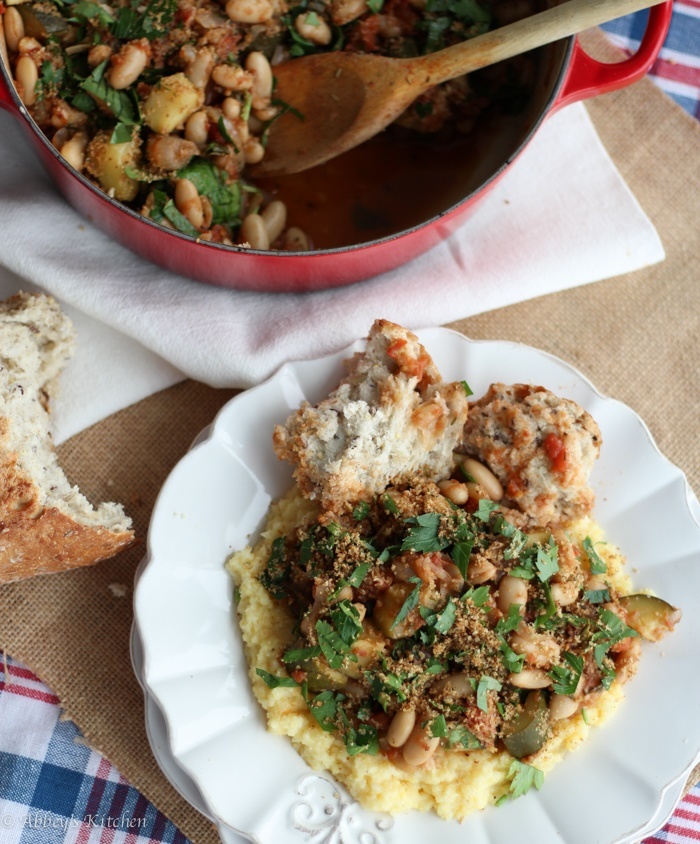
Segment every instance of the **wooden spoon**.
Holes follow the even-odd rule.
[[[401,114],[418,96],[435,85],[577,33],[610,20],[656,5],[665,0],[568,0],[544,11],[436,52],[415,58],[399,59],[370,54],[337,51],[311,55],[286,62],[273,68],[276,79],[275,99],[292,107],[271,125],[264,160],[250,168],[256,177],[298,172],[328,160],[358,145],[381,131]]]

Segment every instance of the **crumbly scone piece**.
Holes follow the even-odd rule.
[[[59,374],[75,349],[75,330],[55,300],[48,296],[21,293],[0,304],[0,583],[92,564],[112,555],[135,541],[130,521],[119,504],[105,503],[95,509],[75,486],[71,485],[58,464],[50,431],[48,405]]]
[[[589,477],[600,450],[602,439],[598,425],[590,414],[573,401],[560,397],[541,387],[521,384],[509,385],[494,383],[481,399],[471,403],[461,450],[481,460],[493,471],[504,487],[506,498],[539,525],[562,525],[589,514],[594,505],[594,493],[589,484]]]
[[[321,501],[325,508],[381,493],[388,485],[417,474],[436,480],[449,474],[454,462],[453,452],[460,440],[468,409],[466,393],[461,383],[443,383],[434,362],[413,333],[387,320],[377,320],[370,330],[366,350],[353,356],[348,363],[348,374],[328,397],[315,406],[305,403],[282,424],[275,427],[273,441],[276,455],[295,464],[295,478],[305,496]]]

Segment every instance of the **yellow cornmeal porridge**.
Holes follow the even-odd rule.
[[[317,510],[294,489],[271,506],[265,528],[258,543],[233,554],[226,564],[236,584],[237,605],[253,691],[266,712],[270,731],[289,737],[297,750],[312,768],[327,771],[346,786],[355,799],[371,810],[399,813],[414,809],[433,810],[444,819],[461,819],[494,803],[509,792],[513,757],[503,749],[471,750],[467,752],[438,750],[427,764],[410,771],[398,766],[382,753],[349,755],[342,738],[336,734],[322,730],[297,687],[270,688],[258,673],[258,668],[275,676],[288,675],[280,656],[296,641],[293,615],[274,599],[258,579],[268,563],[275,538],[287,534]],[[526,761],[545,773],[586,738],[590,726],[602,724],[609,719],[623,698],[619,679],[573,716],[553,722],[551,736],[540,750]],[[619,593],[625,595],[631,591],[630,579],[624,570],[624,558],[613,546],[603,543],[601,529],[587,516],[568,527],[567,532],[572,541],[580,543],[588,537],[607,566],[605,581]]]

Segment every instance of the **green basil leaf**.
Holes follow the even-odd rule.
[[[111,87],[104,78],[107,62],[105,61],[96,67],[88,78],[83,81],[80,87],[87,93],[95,97],[122,124],[133,126],[141,124],[138,104],[128,92],[123,90],[117,90]]]
[[[234,226],[240,223],[241,201],[241,187],[239,182],[230,182],[225,174],[206,159],[197,156],[185,167],[178,171],[178,178],[186,178],[192,181],[201,196],[206,196],[212,207],[212,223]]]

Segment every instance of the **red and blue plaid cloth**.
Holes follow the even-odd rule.
[[[0,656],[0,844],[189,844],[188,840],[102,756],[85,745],[73,723],[62,719],[59,699],[30,671],[8,657],[4,664]],[[689,114],[700,119],[700,0],[676,2],[669,36],[650,77]],[[688,844],[700,841],[700,784],[683,797],[668,824],[656,834],[644,840],[643,844]],[[643,13],[604,26],[613,42],[633,53],[645,28]]]
[[[126,781],[106,759],[86,745],[72,721],[63,720],[59,700],[31,671],[7,657],[4,662],[0,656],[0,844],[156,844],[188,844],[188,839],[142,795]]]
[[[59,700],[31,671],[6,656],[4,664],[0,658],[0,844],[192,844],[173,824],[121,776],[106,759],[85,745],[73,722],[63,720]],[[681,801],[668,824],[657,834],[645,839],[643,844],[689,844],[700,840],[700,788],[698,784]]]
[[[700,119],[700,0],[676,0],[669,35],[651,71],[651,77],[661,88],[668,95],[693,116]],[[603,28],[614,43],[631,53],[635,51],[644,31],[645,13],[629,16],[605,25]]]

